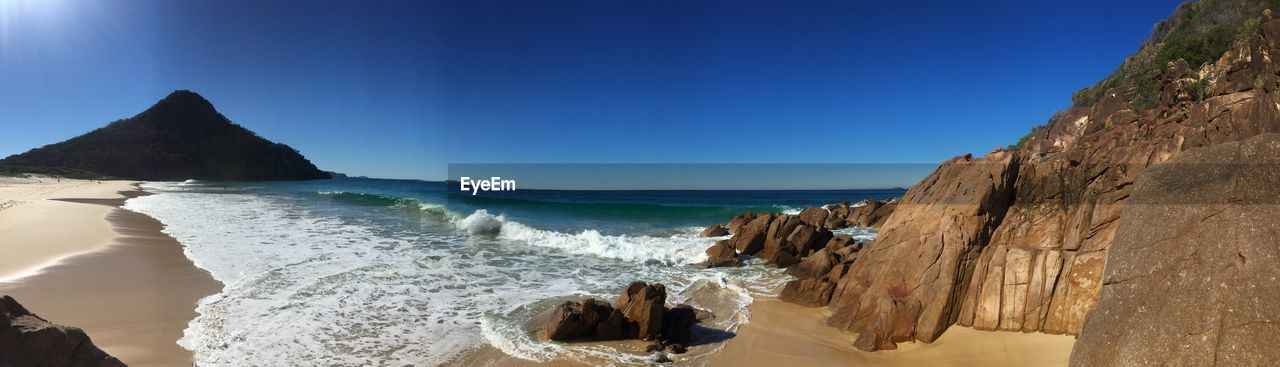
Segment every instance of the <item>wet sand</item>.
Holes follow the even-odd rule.
[[[194,310],[198,299],[221,290],[221,285],[187,259],[180,244],[171,237],[161,232],[162,224],[147,216],[117,208],[125,197],[117,192],[134,190],[133,184],[125,181],[97,184],[112,189],[110,193],[66,187],[35,196],[16,196],[17,192],[46,192],[38,183],[0,182],[0,200],[23,200],[27,201],[0,212],[0,242],[7,253],[23,254],[25,263],[14,260],[4,263],[0,271],[11,276],[0,284],[0,294],[8,294],[39,315],[53,322],[83,328],[98,346],[131,366],[191,366],[192,354],[176,344],[190,320],[197,316]],[[23,207],[39,208],[20,212],[9,212]]]

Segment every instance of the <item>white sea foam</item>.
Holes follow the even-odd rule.
[[[837,234],[849,235],[854,239],[860,242],[864,242],[873,240],[877,237],[877,233],[874,229],[866,227],[848,227],[850,228],[845,228],[833,230],[832,233]]]
[[[499,238],[526,243],[530,245],[554,248],[573,254],[589,255],[645,263],[659,263],[665,265],[682,265],[700,262],[706,259],[705,249],[714,239],[699,238],[696,234],[676,235],[668,237],[640,236],[612,236],[602,235],[598,230],[588,229],[576,234],[536,229],[522,223],[508,220],[503,216],[490,214],[482,209],[455,223],[458,227],[472,234],[497,235]]]

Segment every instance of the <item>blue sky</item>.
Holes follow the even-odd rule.
[[[1109,74],[1147,35],[1154,24],[1174,11],[1177,1],[815,2],[765,1],[143,1],[0,0],[0,157],[63,140],[141,111],[174,89],[191,89],[207,97],[224,115],[266,137],[297,148],[323,169],[377,177],[443,179],[449,163],[932,163],[967,153],[981,154],[1010,143],[1069,103],[1069,94]]]

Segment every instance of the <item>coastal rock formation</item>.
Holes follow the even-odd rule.
[[[705,251],[708,258],[703,265],[708,268],[713,267],[734,267],[740,265],[740,257],[735,248],[731,245],[729,240],[719,240]]]
[[[953,322],[969,280],[966,273],[957,269],[971,268],[995,226],[999,224],[1012,198],[1014,181],[1017,177],[1017,160],[1011,152],[996,151],[983,158],[961,157],[950,160],[907,192],[874,243],[860,252],[855,265],[837,284],[830,305],[835,311],[827,323],[842,329],[856,331],[859,335],[855,345],[863,350],[892,349],[894,342],[912,340],[933,341]]]
[[[643,282],[633,282],[628,286],[615,303],[616,307],[622,312],[627,321],[627,336],[633,335],[641,340],[654,340],[659,336],[663,326],[663,318],[665,311],[666,289],[662,284],[654,284],[650,285]]]
[[[85,333],[79,328],[56,325],[30,312],[10,296],[0,296],[0,366],[24,367],[29,366],[65,366],[104,367],[125,366],[125,364],[96,347]]]
[[[860,246],[847,236],[839,236],[828,241],[825,247],[805,258],[793,267],[788,268],[786,273],[797,278],[785,284],[779,296],[780,300],[811,307],[824,306],[828,304],[840,278],[844,276],[852,266],[857,257],[857,252]]]
[[[859,333],[857,347],[868,350],[892,348],[897,341],[932,341],[952,323],[987,330],[1077,334],[1098,300],[1108,255],[1137,178],[1153,165],[1177,159],[1184,151],[1238,141],[1267,132],[1280,132],[1280,70],[1271,56],[1280,51],[1280,23],[1267,13],[1217,60],[1194,68],[1179,58],[1117,82],[1095,101],[1064,110],[1012,150],[998,150],[981,159],[952,159],[906,194],[875,240],[859,253],[857,261],[838,283],[830,304],[834,312],[828,324]],[[1189,11],[1210,12],[1189,4],[1171,19],[1196,19]]]
[[[1280,238],[1280,168],[1280,134],[1264,134],[1243,141],[1187,151],[1174,161],[1153,166],[1135,183],[1112,245],[1095,312],[1088,315],[1071,356],[1072,366],[1141,365],[1211,365],[1250,366],[1272,365],[1280,360],[1280,323],[1280,283],[1274,281],[1280,270],[1275,251]]]
[[[718,237],[728,235],[729,233],[728,229],[724,226],[719,224],[715,224],[707,227],[700,233],[700,237]]]
[[[647,284],[643,282],[632,282],[613,305],[592,299],[576,302],[566,302],[554,309],[547,323],[538,333],[542,338],[558,341],[589,340],[599,341],[629,339],[655,340],[656,350],[665,348],[681,354],[690,341],[691,335],[690,328],[709,315],[698,311],[687,305],[680,305],[670,308],[665,307],[666,291],[662,284]]]
[[[738,229],[734,230],[734,235],[730,238],[730,242],[737,251],[749,255],[754,255],[764,249],[765,245],[766,234],[770,229],[770,224],[775,217],[771,214],[761,214],[753,217],[748,221],[738,226]],[[735,224],[731,221],[731,228]]]
[[[213,108],[212,104],[194,92],[180,90],[172,93],[146,110],[131,118],[119,120],[75,138],[38,148],[0,160],[0,165],[12,170],[46,171],[52,169],[86,171],[117,178],[154,181],[182,181],[188,179],[236,181],[326,179],[331,177],[329,173],[319,170],[296,150],[286,145],[269,141],[241,126],[233,123]]]
[[[832,213],[826,219],[826,228],[864,227],[880,228],[896,208],[897,201],[865,200],[853,206],[846,202],[826,207]]]
[[[555,309],[546,327],[543,328],[541,333],[544,338],[557,341],[565,341],[577,339],[604,340],[616,340],[626,338],[626,321],[621,312],[610,305],[593,299],[588,299],[581,302],[566,302]]]

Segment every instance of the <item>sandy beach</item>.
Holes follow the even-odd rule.
[[[1069,336],[1043,334],[981,331],[954,325],[933,343],[899,343],[899,349],[890,351],[864,352],[851,347],[856,336],[825,325],[824,321],[830,312],[826,307],[810,308],[774,300],[756,300],[749,308],[751,314],[750,321],[741,328],[735,337],[729,340],[721,351],[705,363],[709,366],[778,366],[785,365],[808,366],[1066,366],[1076,338]]]
[[[196,316],[194,309],[198,299],[218,291],[221,285],[187,259],[180,244],[160,231],[163,225],[149,217],[117,208],[136,187],[133,181],[87,181],[45,178],[1,178],[0,183],[0,245],[8,255],[0,259],[0,293],[12,296],[41,316],[54,322],[83,328],[99,347],[132,366],[191,366],[191,353],[176,344],[188,322]]]
[[[1059,335],[981,331],[966,327],[954,326],[933,343],[900,343],[898,350],[866,352],[855,349],[852,345],[856,336],[825,325],[824,321],[830,312],[826,307],[811,308],[770,299],[758,299],[748,307],[751,313],[750,321],[741,327],[735,335],[722,345],[701,345],[692,348],[723,348],[706,358],[690,362],[685,355],[671,356],[677,365],[720,366],[1066,366],[1076,337]],[[450,363],[462,366],[585,366],[600,365],[602,361],[563,360],[534,362],[514,358],[490,346],[484,346]],[[608,342],[620,350],[638,353],[647,342],[632,341]]]

